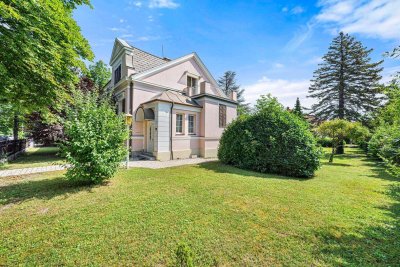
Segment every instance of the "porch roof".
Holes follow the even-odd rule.
[[[201,108],[202,106],[198,104],[195,100],[178,92],[170,91],[165,91],[155,96],[148,101],[144,103],[142,104],[144,104],[156,101],[170,102],[171,103],[185,105],[190,106],[197,107]]]

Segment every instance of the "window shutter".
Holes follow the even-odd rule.
[[[226,127],[226,106],[224,105],[219,105],[219,127],[222,128]]]

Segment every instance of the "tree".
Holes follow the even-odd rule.
[[[343,119],[351,121],[356,121],[360,119],[363,114],[373,111],[380,103],[381,99],[378,95],[379,91],[379,85],[378,83],[381,78],[380,73],[382,69],[380,66],[383,61],[372,63],[369,56],[372,50],[365,47],[353,37],[340,31],[338,36],[334,38],[327,52],[323,57],[323,62],[315,72],[309,90],[309,97],[317,99],[318,102],[312,106],[312,113],[322,120],[337,119]],[[337,153],[344,153],[341,145]]]
[[[380,98],[377,96],[379,84],[382,60],[372,64],[369,55],[373,50],[365,47],[353,37],[347,34],[341,33],[332,42],[329,48],[328,53],[323,56],[323,62],[320,66],[314,73],[314,77],[311,85],[309,89],[310,97],[315,98],[319,101],[312,106],[313,113],[320,118],[325,120],[339,118],[353,121],[359,119],[363,113],[372,111],[380,104]]]
[[[111,72],[110,70],[105,63],[101,60],[89,65],[88,79],[89,77],[94,83],[97,89],[101,91],[106,84],[111,78]]]
[[[294,109],[293,108],[293,113],[299,116],[300,117],[304,116],[303,115],[302,109],[299,98],[297,97]]]
[[[123,142],[129,137],[122,116],[116,115],[114,108],[107,99],[99,99],[97,92],[90,92],[84,93],[77,90],[73,96],[75,100],[74,104],[67,109],[64,124],[64,131],[67,139],[61,144],[61,150],[67,161],[71,166],[67,171],[66,176],[68,179],[92,183],[99,183],[113,176],[127,152]]]
[[[249,103],[245,103],[244,94],[245,89],[241,89],[240,87],[241,86],[236,84],[236,73],[233,71],[226,71],[223,75],[223,76],[218,79],[218,84],[225,94],[229,95],[229,93],[233,91],[238,93],[237,94],[238,110],[238,114],[245,114],[250,112],[250,108]]]
[[[14,0],[2,0],[0,5],[0,104],[12,103],[15,119],[35,111],[44,113],[49,112],[49,108],[58,109],[63,106],[64,102],[69,99],[69,92],[78,81],[77,69],[85,69],[84,59],[92,59],[93,55],[87,41],[82,35],[79,27],[72,16],[75,6],[83,4],[89,4],[89,0],[28,0],[24,1]]]
[[[326,121],[321,124],[316,130],[318,134],[322,137],[328,137],[332,139],[332,151],[328,162],[333,162],[335,152],[339,147],[343,145],[341,141],[347,138],[352,139],[357,142],[364,140],[369,134],[368,129],[364,127],[358,122],[351,122],[341,119],[333,119],[335,120]]]

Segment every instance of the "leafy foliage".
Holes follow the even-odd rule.
[[[380,99],[378,96],[378,83],[381,77],[379,73],[383,70],[380,66],[382,61],[372,63],[369,56],[372,50],[365,47],[353,37],[347,34],[341,32],[332,42],[327,53],[323,57],[323,62],[320,66],[314,73],[314,77],[311,85],[309,89],[310,97],[317,99],[318,102],[312,106],[313,113],[319,118],[325,120],[334,119],[359,120],[364,113],[373,111],[380,104]]]
[[[269,95],[261,97],[256,103],[256,113],[246,116],[240,117],[229,125],[224,132],[220,141],[218,156],[222,162],[242,168],[268,173],[275,173],[289,176],[300,177],[311,177],[319,166],[319,161],[320,151],[317,146],[315,138],[309,130],[308,124],[304,120],[293,114],[285,110],[281,104],[274,98]]]
[[[371,154],[384,160],[388,167],[389,172],[398,177],[400,177],[400,88],[398,84],[393,83],[385,88],[385,93],[388,99],[387,103],[380,111],[378,115],[378,126],[369,142],[368,149]]]
[[[367,128],[363,126],[358,122],[350,122],[345,120],[339,119],[333,119],[335,120],[327,121],[323,122],[316,130],[321,137],[329,137],[332,141],[332,150],[329,162],[333,162],[333,158],[336,151],[338,147],[342,145],[342,140],[347,139],[351,139],[356,143],[365,141],[365,139],[369,137],[369,132]]]
[[[238,109],[238,113],[239,115],[244,114],[246,114],[250,112],[250,108],[249,103],[245,103],[244,94],[245,89],[241,89],[239,84],[237,86],[236,79],[236,73],[233,71],[226,71],[223,75],[223,76],[218,79],[218,84],[222,89],[224,93],[228,95],[231,91],[233,91],[237,92]]]
[[[103,90],[102,89],[111,78],[111,71],[105,63],[101,60],[89,65],[88,79],[89,77],[94,83],[94,84],[99,91]]]
[[[123,118],[115,114],[114,109],[107,100],[99,100],[96,92],[83,93],[78,91],[74,95],[75,101],[75,105],[67,109],[64,125],[65,134],[67,138],[61,147],[67,162],[73,166],[67,170],[67,179],[98,183],[113,176],[117,169],[120,163],[127,154],[124,142],[128,137]]]
[[[177,260],[176,266],[179,267],[194,267],[191,249],[190,248],[186,243],[180,243],[178,246],[176,253],[176,262]]]
[[[62,140],[64,136],[63,131],[63,127],[58,123],[47,123],[39,113],[35,112],[26,117],[26,130],[29,134],[29,136],[33,139],[35,143],[40,144],[44,144],[42,145],[47,146],[54,145],[58,141]]]
[[[322,147],[332,147],[332,138],[328,137],[317,137],[317,143]]]
[[[24,1],[14,0],[2,0],[0,6],[0,103],[13,103],[14,110],[23,115],[33,112],[48,112],[50,107],[57,109],[61,107],[65,100],[69,100],[69,89],[72,89],[78,80],[77,70],[86,68],[83,59],[92,59],[93,55],[87,41],[82,35],[79,27],[72,16],[73,10],[79,4],[89,4],[89,0],[28,0]]]

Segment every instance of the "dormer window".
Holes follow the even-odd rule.
[[[114,71],[114,84],[117,84],[121,79],[121,65],[119,65]]]
[[[190,95],[196,95],[197,93],[197,79],[191,76],[187,76],[187,86],[189,91],[190,89]]]

